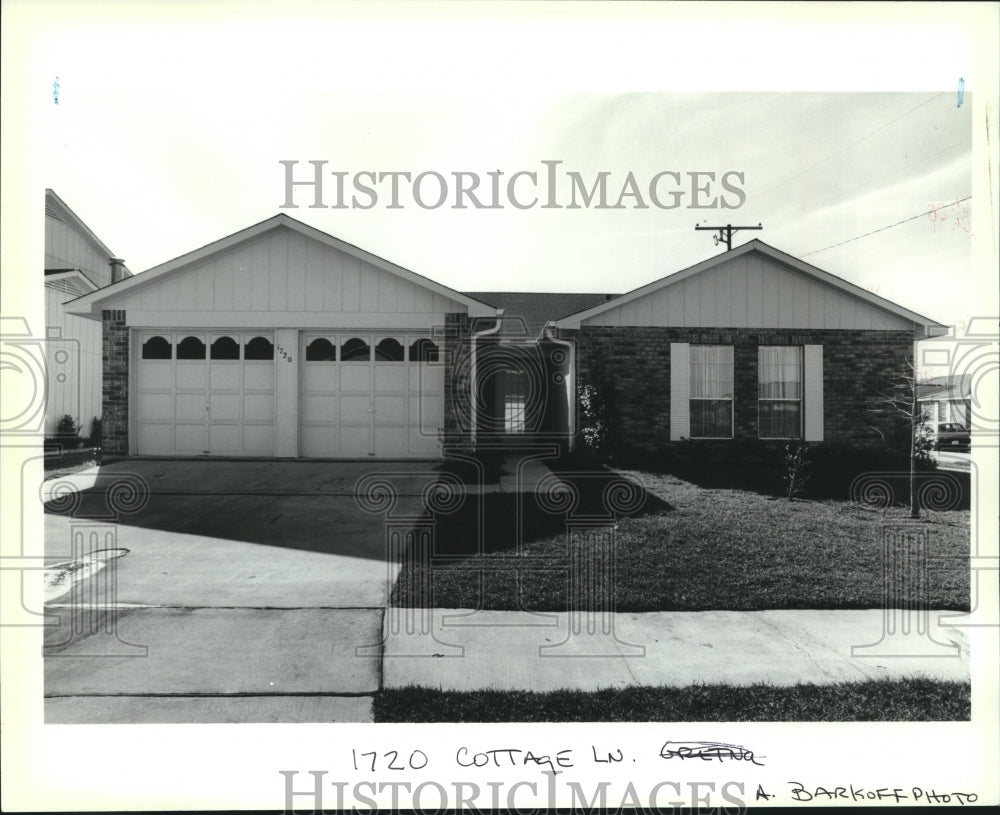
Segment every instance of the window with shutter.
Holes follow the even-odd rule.
[[[709,346],[691,345],[690,350],[690,438],[733,438],[733,402],[734,358],[732,346]]]
[[[802,439],[802,421],[803,367],[802,348],[797,346],[759,346],[758,351],[758,436],[765,439]]]

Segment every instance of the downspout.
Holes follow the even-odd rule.
[[[560,339],[554,336],[555,326],[547,322],[544,328],[544,337],[554,344],[564,346],[566,350],[568,363],[566,376],[567,398],[567,418],[569,439],[568,448],[569,452],[573,452],[575,441],[576,400],[575,385],[575,345],[572,341]]]
[[[476,332],[470,336],[471,350],[470,377],[471,441],[473,451],[476,451],[478,422],[477,411],[477,342],[478,338],[496,334],[501,328],[504,309],[496,309],[496,324],[491,328]]]

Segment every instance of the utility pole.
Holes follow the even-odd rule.
[[[717,231],[717,234],[713,238],[715,244],[725,243],[728,251],[732,249],[732,237],[734,233],[743,230],[760,230],[763,228],[760,223],[756,226],[734,226],[730,224],[723,226],[704,226],[696,225],[695,229],[699,231]]]

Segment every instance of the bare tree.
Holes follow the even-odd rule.
[[[926,417],[918,406],[918,385],[913,358],[907,358],[905,370],[897,372],[891,377],[888,391],[878,393],[874,401],[878,408],[873,408],[874,412],[886,414],[898,424],[904,425],[905,438],[900,440],[898,433],[893,433],[889,440],[879,427],[872,427],[890,448],[900,443],[906,444],[909,460],[909,517],[914,520],[920,517],[920,504],[917,486],[917,473],[918,463],[929,460],[930,441],[924,429]]]

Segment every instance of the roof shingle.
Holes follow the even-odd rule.
[[[467,296],[497,308],[504,309],[504,321],[503,334],[507,336],[523,336],[537,337],[546,323],[602,303],[617,296],[603,293],[554,293],[532,292],[462,292]]]

